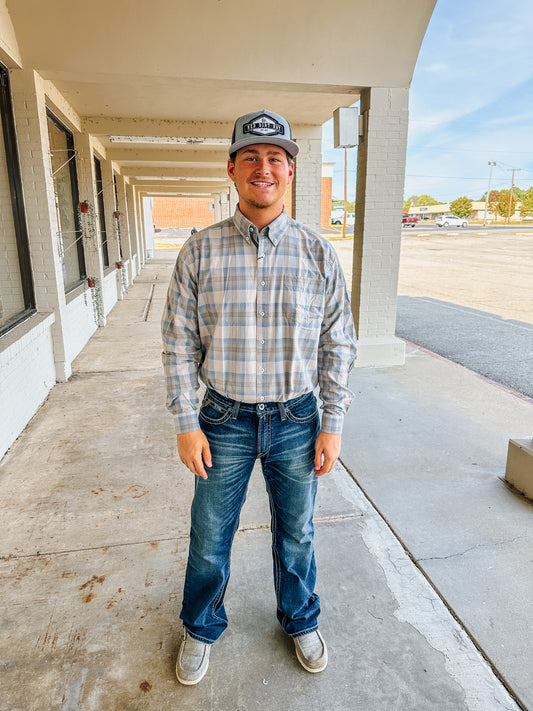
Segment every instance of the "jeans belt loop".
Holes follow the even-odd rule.
[[[284,403],[280,402],[277,403],[278,407],[281,421],[284,421],[287,417],[287,410]]]
[[[240,402],[238,401],[234,401],[234,403],[232,407],[231,419],[236,420],[238,416],[240,407]]]

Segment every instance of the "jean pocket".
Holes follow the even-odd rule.
[[[310,394],[289,405],[285,405],[287,419],[295,423],[307,423],[313,420],[318,414],[317,403],[314,395]]]
[[[232,413],[232,405],[222,405],[206,397],[202,403],[199,414],[200,419],[212,425],[222,424],[228,421]]]

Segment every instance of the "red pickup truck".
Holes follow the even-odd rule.
[[[402,226],[413,227],[415,227],[418,221],[418,216],[414,215],[403,215],[402,218]]]

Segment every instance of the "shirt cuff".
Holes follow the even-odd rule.
[[[321,431],[331,434],[342,434],[342,430],[344,421],[344,415],[336,414],[324,411],[322,415]]]
[[[175,426],[176,434],[181,434],[193,431],[200,429],[200,426],[197,413],[195,412],[186,414],[174,415],[174,422]]]

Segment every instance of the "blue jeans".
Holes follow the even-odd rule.
[[[255,459],[260,458],[270,503],[274,578],[278,620],[287,633],[294,637],[316,630],[320,606],[319,599],[314,590],[316,574],[313,540],[314,531],[312,519],[318,480],[314,474],[314,446],[320,427],[315,395],[309,393],[285,403],[244,404],[236,402],[208,389],[200,410],[200,425],[210,444],[213,466],[207,469],[208,480],[195,477],[195,492],[191,510],[191,536],[181,618],[186,629],[193,638],[208,643],[215,642],[228,625],[223,602],[230,573],[231,548]]]

